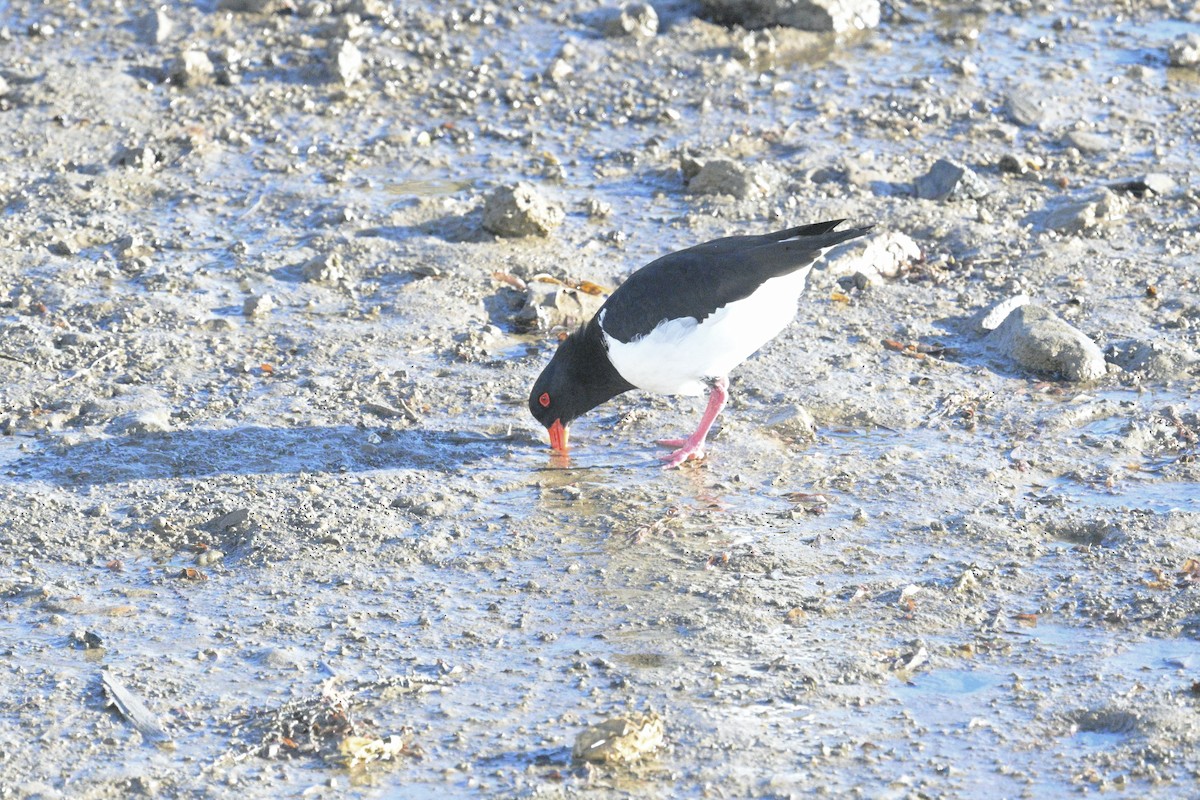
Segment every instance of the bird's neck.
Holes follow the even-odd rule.
[[[621,376],[609,358],[599,321],[595,317],[575,336],[580,336],[577,354],[575,381],[592,408],[599,405],[616,396],[635,387]]]

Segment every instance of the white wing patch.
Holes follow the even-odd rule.
[[[780,333],[795,316],[799,298],[805,287],[810,266],[766,281],[750,296],[722,307],[699,323],[692,317],[663,321],[647,335],[625,343],[603,334],[610,361],[625,380],[643,390],[676,395],[701,395],[708,389],[704,379],[727,376],[731,370]]]

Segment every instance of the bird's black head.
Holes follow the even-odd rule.
[[[567,428],[573,420],[616,395],[634,387],[619,375],[608,359],[598,324],[594,321],[564,340],[534,384],[529,397],[529,411],[549,432],[553,449],[565,452],[567,448]]]
[[[572,421],[593,406],[581,406],[581,387],[578,380],[579,342],[582,332],[576,332],[565,339],[535,382],[529,397],[529,408],[532,414],[549,432],[553,449],[564,453],[567,449],[567,428]]]

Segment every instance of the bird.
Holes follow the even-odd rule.
[[[873,226],[836,230],[841,218],[758,235],[736,235],[716,239],[665,255],[638,269],[615,290],[588,322],[565,338],[534,383],[528,401],[530,412],[548,431],[552,450],[567,454],[569,425],[584,413],[633,388],[668,395],[699,396],[707,393],[707,405],[696,431],[686,438],[657,440],[674,451],[661,457],[668,469],[705,457],[707,434],[729,398],[729,372],[779,334],[793,319],[810,270],[829,248],[867,233]]]

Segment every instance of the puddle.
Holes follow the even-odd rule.
[[[1084,753],[1100,753],[1111,750],[1126,741],[1128,737],[1124,734],[1089,731],[1080,731],[1067,739],[1069,743]]]
[[[969,695],[996,687],[1001,681],[999,676],[981,671],[943,669],[914,675],[904,687],[896,690],[901,696],[910,695],[948,698]]]
[[[1077,479],[1063,478],[1053,482],[1052,494],[1063,499],[1069,506],[1079,508],[1096,508],[1118,510],[1139,510],[1162,514],[1181,512],[1200,512],[1200,483],[1181,481],[1147,481],[1129,477],[1110,487],[1085,487]]]
[[[386,191],[398,195],[424,197],[436,197],[454,195],[469,189],[474,185],[474,181],[456,180],[447,178],[415,179],[411,178],[406,180],[389,182],[385,186]]]
[[[1152,727],[1137,723],[1136,715],[1121,711],[1124,697],[1158,690],[1173,693],[1190,684],[1194,665],[1200,662],[1200,642],[1184,639],[1146,639],[1130,641],[1115,633],[1050,624],[1027,631],[1010,631],[1006,636],[1014,645],[1012,656],[983,658],[971,668],[930,668],[912,676],[905,684],[893,683],[888,692],[918,724],[929,731],[923,738],[923,756],[959,764],[969,762],[981,747],[993,746],[1029,723],[1025,718],[1044,709],[1043,725],[1059,733],[1043,742],[1057,758],[1077,769],[1091,756],[1101,757],[1154,732]],[[1009,755],[1011,769],[1022,770],[1038,758],[1021,749]],[[1055,795],[1065,792],[1069,783],[1045,782],[1045,773],[1035,782]],[[1077,720],[1074,724],[1060,716],[1068,712]]]
[[[976,726],[987,726],[997,724],[989,709],[1009,695],[1009,690],[1004,684],[1012,678],[997,671],[989,671],[986,666],[976,669],[934,669],[914,675],[903,684],[894,686],[890,692],[920,725],[940,730],[968,730]]]
[[[226,475],[298,474],[306,472],[424,469],[455,471],[475,461],[503,454],[509,445],[504,440],[466,435],[453,431],[379,429],[375,432],[344,426],[325,428],[275,428],[251,426],[226,429],[191,429],[79,440],[75,437],[43,438],[41,448],[11,461],[9,467],[16,478],[29,481],[40,480],[78,486],[173,478],[191,478]]]
[[[16,462],[25,455],[26,450],[34,441],[33,437],[25,436],[0,436],[0,470],[8,470]]]

